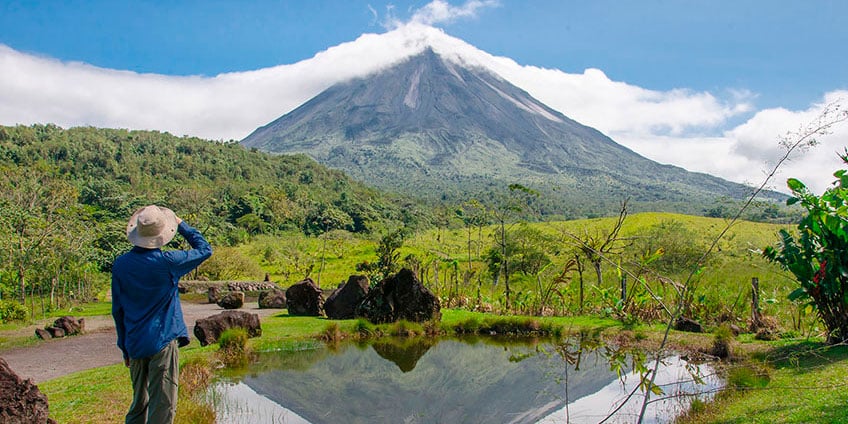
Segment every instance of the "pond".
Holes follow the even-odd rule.
[[[557,342],[531,341],[522,343],[485,338],[470,339],[420,339],[380,340],[366,344],[345,344],[332,349],[312,349],[290,352],[263,353],[245,371],[217,382],[212,389],[219,423],[546,423],[599,423],[610,415],[609,423],[636,423],[645,395],[638,388],[642,366],[654,367],[642,354],[614,348],[592,340]],[[669,355],[663,359],[655,383],[663,390],[661,395],[652,394],[643,423],[669,422],[686,410],[694,394],[704,400],[722,384],[708,365],[689,363],[679,356]],[[635,391],[629,401],[624,400]]]

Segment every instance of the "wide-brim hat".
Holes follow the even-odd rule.
[[[175,213],[171,210],[167,208],[154,205],[148,205],[137,210],[128,221],[127,228],[127,237],[132,244],[139,247],[151,249],[160,248],[172,240],[175,236],[177,232],[177,219]]]

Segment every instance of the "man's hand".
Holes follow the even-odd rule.
[[[177,225],[178,225],[183,221],[180,217],[175,215]]]
[[[124,363],[125,367],[129,368],[130,366],[130,359],[126,358],[128,359],[124,359]]]

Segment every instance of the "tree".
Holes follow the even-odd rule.
[[[835,172],[836,182],[819,197],[815,195],[798,179],[789,179],[787,184],[794,196],[787,201],[788,205],[799,204],[807,210],[807,214],[798,225],[797,237],[784,230],[780,231],[781,242],[778,248],[768,246],[763,253],[766,258],[779,264],[794,275],[800,286],[788,296],[790,300],[808,300],[824,323],[828,333],[828,343],[839,343],[848,341],[848,169]],[[848,148],[840,157],[848,165]]]
[[[68,183],[51,177],[48,169],[37,166],[29,169],[23,169],[15,167],[3,170],[4,178],[0,186],[0,226],[8,233],[2,236],[7,265],[16,275],[21,303],[26,301],[27,278],[38,265],[44,262],[49,255],[52,238],[63,236],[68,229],[68,225],[75,222],[67,213],[74,204],[78,193]]]
[[[471,278],[474,273],[473,268],[472,249],[473,245],[472,234],[475,225],[478,230],[477,251],[477,258],[480,258],[480,246],[482,243],[482,228],[485,224],[487,219],[487,210],[479,201],[473,199],[463,203],[460,208],[456,210],[456,214],[463,222],[466,228],[467,242],[467,263],[468,267],[465,278],[466,282]],[[482,279],[478,277],[478,282],[476,294],[477,304],[481,304],[481,291]]]
[[[505,306],[508,311],[510,308],[510,298],[511,292],[509,282],[509,278],[511,271],[509,265],[507,226],[512,224],[517,215],[530,205],[534,199],[540,196],[538,192],[519,184],[509,184],[509,195],[501,199],[497,206],[491,209],[491,214],[497,224],[498,228],[496,237],[499,250],[499,261],[490,259],[490,264],[497,263],[499,268],[494,274],[495,284],[497,284],[499,274],[504,277],[505,289]]]
[[[624,200],[621,204],[618,218],[612,228],[607,232],[598,231],[594,234],[589,234],[587,230],[582,238],[575,235],[568,234],[569,237],[577,241],[577,246],[585,258],[591,263],[596,275],[598,287],[601,287],[603,282],[601,265],[605,258],[611,255],[620,253],[626,246],[622,241],[626,240],[618,236],[628,214],[627,207],[628,200]]]

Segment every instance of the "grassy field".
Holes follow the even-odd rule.
[[[730,320],[743,327],[750,314],[751,280],[759,279],[762,313],[775,317],[785,331],[803,335],[816,331],[802,305],[790,303],[786,297],[796,287],[789,275],[760,256],[759,250],[778,241],[777,231],[788,226],[741,221],[732,226],[717,243],[713,251],[699,266],[698,260],[727,225],[726,220],[667,213],[642,213],[627,217],[612,252],[601,262],[603,280],[600,285],[590,264],[583,258],[584,313],[608,313],[618,299],[621,275],[628,276],[629,305],[642,303],[645,310],[659,309],[659,302],[672,305],[677,299],[676,286],[686,281],[693,269],[698,269],[689,284],[693,289],[691,304],[694,317],[707,323]],[[417,268],[422,282],[442,299],[445,305],[476,304],[478,289],[483,303],[501,311],[505,302],[503,278],[496,285],[484,259],[489,250],[497,248],[496,227],[488,226],[479,228],[436,229],[407,236],[398,252],[401,266]],[[261,266],[239,278],[260,279],[265,273],[283,288],[308,276],[325,288],[334,288],[353,274],[362,274],[355,269],[358,263],[377,261],[378,240],[363,239],[338,230],[321,237],[307,237],[295,232],[276,237],[260,237],[235,249],[247,261]],[[608,233],[614,224],[613,217],[587,220],[512,225],[507,228],[524,248],[542,251],[551,263],[537,274],[517,272],[511,275],[512,312],[533,313],[539,310],[544,289],[578,253],[581,239],[598,238]],[[557,288],[558,293],[548,299],[546,306],[560,314],[578,314],[580,275],[573,268]],[[658,252],[664,252],[647,265],[645,258]],[[650,299],[648,289],[657,296]],[[653,316],[649,312],[639,318]]]

